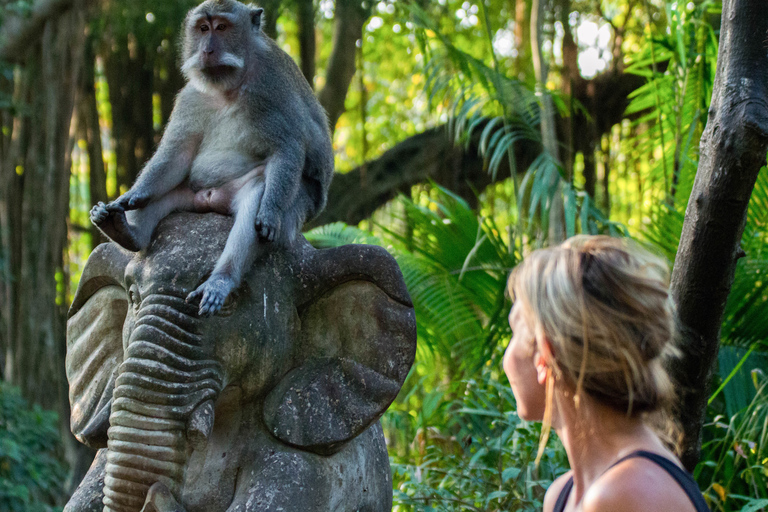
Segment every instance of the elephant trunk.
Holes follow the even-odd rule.
[[[106,473],[104,484],[104,512],[137,512],[142,509],[150,486],[157,482],[165,484],[179,501],[186,463],[193,445],[205,441],[213,424],[213,404],[221,391],[223,376],[221,365],[213,359],[211,347],[204,346],[200,329],[202,321],[195,316],[196,309],[184,303],[183,299],[166,295],[151,295],[142,302],[117,377],[110,416]]]

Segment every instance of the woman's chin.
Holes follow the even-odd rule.
[[[542,415],[532,414],[531,411],[524,407],[518,407],[518,415],[522,420],[531,422],[542,421],[543,417]]]

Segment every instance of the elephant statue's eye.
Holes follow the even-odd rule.
[[[138,308],[141,302],[141,299],[137,285],[133,284],[130,288],[128,293],[130,302],[136,310]]]

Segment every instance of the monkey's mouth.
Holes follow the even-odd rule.
[[[236,67],[225,65],[215,65],[206,67],[201,70],[208,78],[215,81],[225,79],[233,75],[237,69]]]

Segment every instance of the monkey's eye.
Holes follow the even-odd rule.
[[[220,24],[216,26],[216,30],[219,31],[225,31],[227,28],[228,27],[224,24]]]
[[[202,32],[206,32],[209,31],[209,26],[207,25],[202,25],[200,28],[200,29]]]

